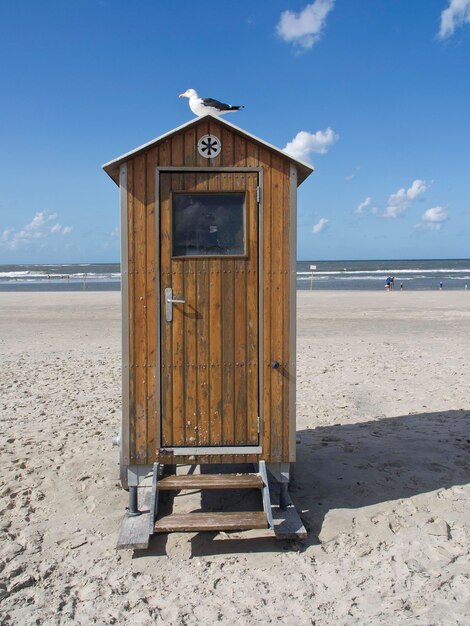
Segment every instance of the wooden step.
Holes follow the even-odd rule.
[[[246,489],[250,488],[259,489],[263,489],[263,481],[260,475],[254,474],[193,474],[189,475],[174,475],[165,477],[158,481],[158,490],[178,490],[201,489],[205,490],[216,489]]]
[[[262,529],[268,528],[266,516],[263,511],[256,511],[252,512],[206,512],[183,514],[173,514],[165,516],[157,520],[155,524],[155,532],[186,532],[209,531],[220,531]]]

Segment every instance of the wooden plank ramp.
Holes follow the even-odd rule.
[[[118,549],[148,549],[150,538],[149,532],[152,486],[142,486],[138,488],[138,506],[141,514],[134,517],[125,516],[122,521],[116,548]]]
[[[307,532],[299,515],[294,505],[292,504],[288,505],[285,509],[281,509],[277,504],[271,506],[275,536],[278,539],[305,539],[307,536]]]
[[[279,495],[280,485],[270,476],[270,491],[272,495],[271,502],[271,512],[273,524],[273,528],[276,539],[282,540],[303,539],[307,538],[307,531],[296,508],[291,499],[288,492],[287,499],[288,504],[286,508],[281,508]]]
[[[204,512],[181,514],[172,514],[161,518],[155,523],[155,532],[183,532],[216,531],[247,530],[252,529],[264,529],[268,528],[268,523],[264,511],[253,511],[249,512]]]

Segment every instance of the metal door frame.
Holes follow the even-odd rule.
[[[263,255],[264,218],[263,205],[264,194],[263,183],[263,167],[220,167],[176,166],[157,166],[155,172],[155,212],[156,234],[156,292],[157,296],[156,317],[156,390],[159,400],[157,422],[157,453],[172,453],[176,455],[206,455],[215,454],[219,455],[228,454],[261,454],[263,437],[264,393],[263,381],[264,377],[264,361],[263,304],[263,295],[264,278]],[[259,423],[258,446],[196,446],[162,447],[161,372],[161,304],[160,279],[160,175],[166,173],[180,173],[257,173],[260,194],[257,198],[258,210],[258,360],[258,389]]]

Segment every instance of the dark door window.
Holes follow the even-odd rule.
[[[172,204],[173,230],[173,256],[245,256],[245,228],[244,193],[174,193]]]

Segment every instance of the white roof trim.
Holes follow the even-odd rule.
[[[267,142],[225,120],[211,114],[206,115],[193,119],[178,127],[124,154],[109,162],[105,163],[102,167],[104,169],[117,164],[150,147],[154,144],[161,141],[167,137],[172,135],[195,123],[197,121],[209,117],[215,119],[219,123],[223,124],[237,131],[287,158],[313,172],[315,167],[305,162],[295,158],[289,154]]]

